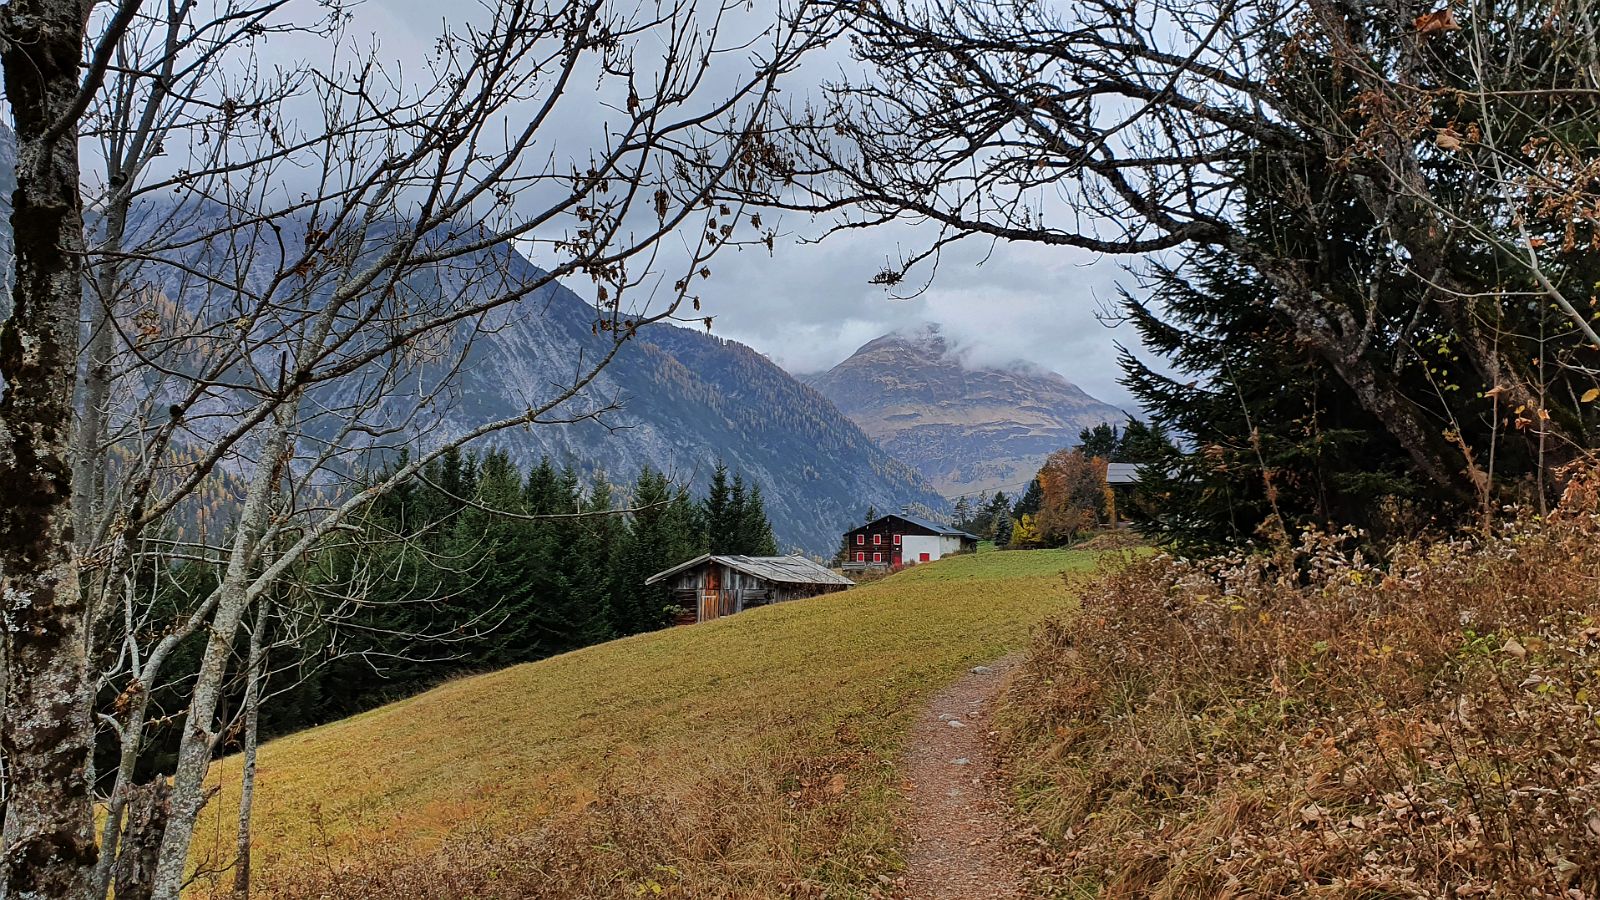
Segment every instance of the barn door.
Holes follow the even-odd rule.
[[[721,577],[720,566],[713,564],[707,567],[700,600],[699,620],[703,622],[720,617],[721,613]]]

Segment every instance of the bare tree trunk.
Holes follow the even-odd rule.
[[[116,900],[149,900],[153,884],[157,852],[169,812],[170,787],[164,778],[159,777],[150,783],[133,788],[130,797],[128,823],[117,854],[114,875]]]
[[[86,351],[88,361],[84,372],[81,410],[76,428],[73,477],[74,525],[77,549],[82,553],[95,539],[95,532],[104,500],[106,452],[104,446],[108,405],[111,393],[113,360],[116,347],[113,319],[117,290],[116,267],[107,265],[97,280],[97,291],[83,292],[83,307],[90,325],[90,336]],[[118,203],[111,208],[106,225],[108,233],[107,249],[115,251],[120,247],[126,220],[126,207]]]
[[[248,662],[248,681],[244,703],[244,758],[242,770],[238,820],[237,847],[233,891],[239,897],[248,899],[250,891],[251,835],[251,820],[255,779],[260,705],[266,666],[264,641],[269,615],[269,607],[263,601],[251,634]]]
[[[86,895],[97,857],[88,769],[92,748],[92,687],[87,664],[84,609],[73,546],[71,483],[72,422],[84,249],[76,122],[88,0],[15,0],[0,11],[0,61],[17,137],[18,165],[11,220],[14,239],[13,312],[0,335],[0,374],[6,389],[0,404],[0,604],[3,608],[6,681],[0,743],[6,762],[6,815],[3,856],[4,895],[11,898],[77,898]]]
[[[179,900],[197,816],[204,802],[204,782],[217,741],[214,725],[234,641],[250,605],[249,584],[258,542],[266,524],[271,503],[279,481],[298,404],[291,400],[276,411],[275,422],[261,451],[257,469],[243,507],[228,566],[222,582],[187,714],[174,773],[171,814],[164,832],[157,865],[153,897],[157,900]]]
[[[102,856],[95,869],[93,887],[90,897],[94,900],[104,900],[111,887],[114,861],[119,858],[123,831],[124,814],[139,788],[132,783],[140,752],[150,698],[150,692],[141,684],[137,690],[122,728],[117,774],[109,798],[101,831],[101,846]]]

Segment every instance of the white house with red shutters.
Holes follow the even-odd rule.
[[[949,526],[905,514],[889,514],[845,533],[843,551],[843,565],[844,569],[897,568],[922,562],[930,562],[955,553],[975,550],[979,539],[974,535]]]

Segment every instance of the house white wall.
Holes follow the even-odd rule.
[[[961,548],[961,538],[958,536],[945,535],[938,538],[942,555],[949,555],[959,552]]]
[[[921,554],[928,553],[928,561],[936,560],[949,551],[944,549],[942,537],[935,536],[912,535],[905,535],[902,539],[902,564],[912,564],[921,561]]]

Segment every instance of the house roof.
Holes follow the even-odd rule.
[[[714,561],[749,575],[769,581],[782,583],[852,585],[854,582],[803,556],[756,557],[737,555],[723,555],[705,554],[651,576],[644,583],[652,584],[685,570],[710,561]]]
[[[1111,485],[1128,484],[1138,484],[1138,465],[1130,463],[1108,463],[1107,468],[1107,483]]]
[[[894,513],[882,516],[867,524],[851,530],[851,532],[877,524],[885,519],[896,518],[943,536],[958,536],[968,538],[975,541],[981,540],[979,537],[951,526],[903,513]]]

